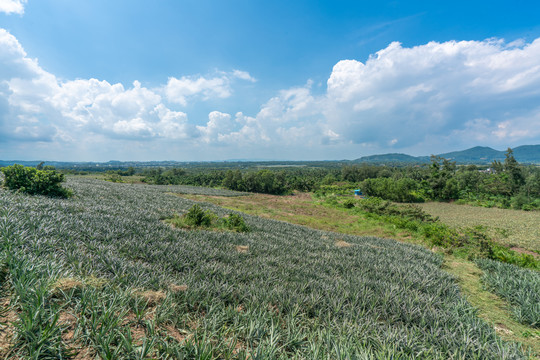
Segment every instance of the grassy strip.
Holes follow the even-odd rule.
[[[485,226],[489,235],[500,243],[512,247],[517,246],[540,254],[540,226],[540,212],[529,212],[517,210],[475,207],[467,205],[459,205],[452,203],[428,202],[430,203],[422,203],[417,205],[433,216],[439,217],[442,222],[453,227],[472,227],[480,225]]]
[[[516,252],[492,240],[487,233],[486,228],[481,226],[470,227],[458,230],[443,223],[437,218],[431,216],[415,205],[407,205],[397,204],[377,198],[359,199],[328,197],[323,200],[327,206],[342,207],[349,209],[354,212],[365,216],[375,218],[400,228],[420,235],[426,239],[430,245],[444,248],[448,252],[472,260],[480,258],[486,258],[533,269],[540,269],[540,260],[535,259],[533,255]]]
[[[522,343],[525,347],[529,349],[535,358],[540,358],[540,331],[526,325],[522,324],[515,320],[507,302],[485,288],[481,280],[483,272],[474,262],[448,255],[445,258],[443,269],[456,276],[461,290],[469,302],[479,310],[478,315],[492,325],[500,336],[505,339]]]
[[[482,280],[490,290],[509,301],[513,306],[513,314],[519,321],[540,329],[540,273],[533,271],[519,268],[515,266],[485,259],[479,259],[476,264],[485,272]]]
[[[393,225],[374,218],[364,218],[359,221],[358,215],[352,213],[347,209],[340,207],[325,206],[318,202],[314,202],[309,194],[303,193],[287,196],[278,196],[262,194],[252,194],[240,197],[229,197],[188,194],[177,194],[178,196],[200,202],[205,202],[214,204],[230,210],[239,211],[251,215],[288,222],[320,230],[352,235],[371,236],[399,239],[409,243],[424,244],[424,239],[418,234],[402,230]]]

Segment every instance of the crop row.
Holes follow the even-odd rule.
[[[483,280],[487,287],[495,293],[508,300],[513,306],[513,312],[516,318],[521,322],[535,327],[540,328],[540,272],[521,268],[510,264],[506,264],[486,259],[482,259],[477,261],[478,266],[484,271]]]

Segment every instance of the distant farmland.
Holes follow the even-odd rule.
[[[491,229],[492,235],[504,242],[540,253],[540,211],[523,211],[495,208],[486,208],[477,206],[463,205],[458,205],[450,203],[433,202],[417,204],[433,216],[437,216],[444,222],[450,225],[460,227],[481,225],[486,226]]]

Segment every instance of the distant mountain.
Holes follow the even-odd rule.
[[[513,149],[514,153],[514,156],[518,162],[540,164],[540,145],[523,145]]]
[[[401,153],[390,153],[366,156],[355,160],[315,161],[287,161],[244,159],[235,159],[223,161],[202,161],[181,162],[172,160],[162,161],[122,161],[112,160],[108,162],[74,162],[46,161],[44,165],[52,165],[59,169],[73,169],[89,171],[103,171],[127,168],[131,166],[136,168],[159,167],[182,167],[191,168],[208,167],[233,168],[238,167],[245,168],[253,166],[257,167],[309,166],[317,167],[322,166],[340,166],[351,163],[392,164],[398,165],[425,164],[430,162],[430,156],[413,156]],[[436,155],[454,161],[459,164],[489,164],[494,160],[504,161],[506,149],[501,151],[486,147],[477,146],[466,150],[450,152]],[[538,145],[524,145],[513,148],[514,156],[518,162],[526,164],[540,164],[540,144]],[[30,161],[0,160],[0,168],[16,163],[28,166],[37,166],[41,161]]]
[[[426,163],[430,161],[429,156],[417,157],[405,154],[399,153],[389,153],[391,154],[386,154],[365,156],[361,158],[354,160],[354,162],[371,163],[375,164],[390,163],[404,163],[411,164],[422,163]]]
[[[500,151],[487,147],[478,146],[466,150],[450,152],[436,155],[454,161],[459,164],[488,164],[495,160],[504,161],[506,150]],[[380,164],[387,163],[418,164],[426,163],[430,161],[430,156],[418,156],[418,157],[402,154],[391,153],[387,154],[365,156],[355,160],[352,162],[367,163],[376,163]],[[516,160],[521,163],[532,164],[540,164],[540,145],[524,145],[512,149]]]
[[[449,160],[455,161],[458,163],[490,163],[494,160],[498,160],[501,161],[505,159],[505,151],[498,151],[489,147],[484,147],[478,146],[465,150],[461,151],[457,151],[446,153],[441,154],[437,156],[439,156]]]

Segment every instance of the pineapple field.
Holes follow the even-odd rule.
[[[453,276],[441,270],[442,256],[419,246],[387,239],[339,234],[240,213],[249,229],[246,233],[219,229],[181,229],[171,226],[166,220],[185,213],[197,202],[174,195],[180,193],[229,196],[241,195],[232,191],[180,186],[125,184],[69,177],[66,185],[75,195],[68,199],[33,196],[0,189],[0,215],[1,315],[0,356],[33,359],[420,359],[526,359],[529,354],[519,344],[503,341],[492,327],[478,317],[476,309],[463,297]],[[232,211],[205,202],[203,208],[225,219]]]

